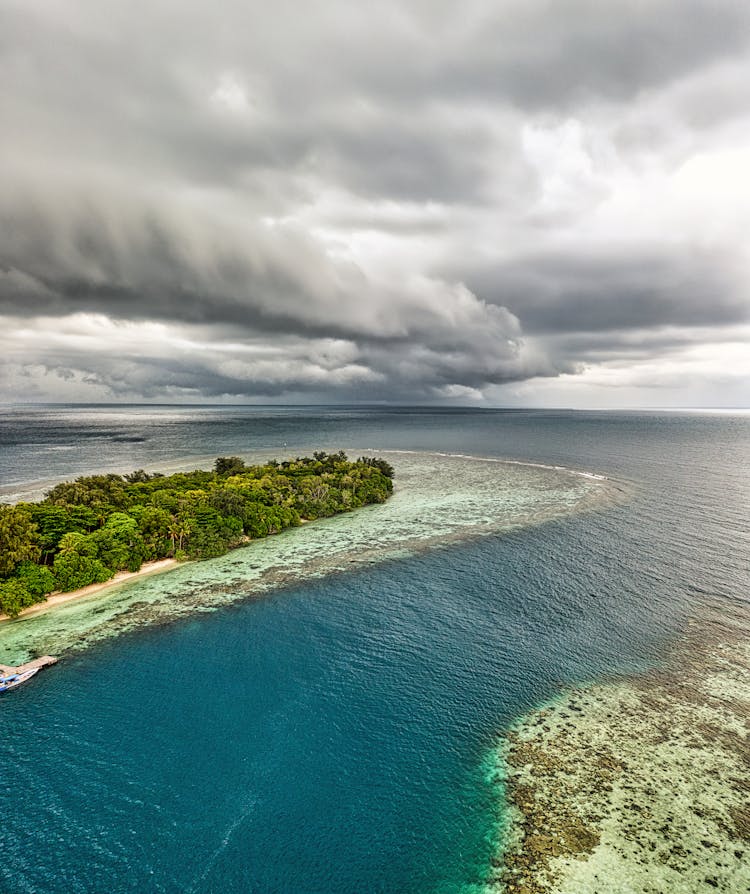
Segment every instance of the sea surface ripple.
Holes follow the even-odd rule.
[[[348,542],[344,517],[271,538],[282,559],[290,560],[296,536],[342,538],[342,558],[362,554],[363,561],[335,563],[304,579],[276,580],[261,600],[248,593],[216,612],[197,564],[142,583],[142,611],[150,616],[148,588],[176,588],[174,603],[187,602],[178,623],[137,625],[113,638],[89,637],[81,651],[70,640],[66,660],[0,702],[3,743],[0,806],[4,816],[1,892],[272,892],[417,894],[481,891],[505,816],[493,772],[496,737],[520,716],[569,685],[652,668],[707,599],[727,606],[747,598],[750,419],[733,415],[347,409],[129,408],[9,410],[0,417],[5,495],[85,471],[177,465],[192,457],[234,453],[280,455],[364,445],[368,452],[404,450],[403,493],[408,493],[408,469],[425,451],[501,458],[590,472],[605,479],[448,457],[430,459],[434,466],[465,463],[487,475],[517,475],[512,488],[490,491],[479,481],[461,490],[462,475],[450,474],[447,495],[465,494],[458,513],[415,499],[407,531],[424,533],[422,549],[392,519],[392,540],[373,562],[361,542]],[[583,512],[569,490],[614,486],[627,493]],[[241,587],[252,569],[233,566],[240,552],[227,556],[217,599]],[[517,517],[495,528],[497,496],[524,490]],[[465,515],[482,519],[476,537],[456,528]],[[204,612],[189,603],[194,591],[203,591]],[[28,468],[32,439],[38,460]],[[80,445],[64,462],[65,446]]]

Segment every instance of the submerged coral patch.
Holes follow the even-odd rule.
[[[518,722],[505,738],[498,752],[512,819],[495,864],[489,890],[519,894],[686,894],[715,890],[735,894],[750,890],[750,645],[750,611],[744,605],[708,605],[679,642],[666,666],[636,678],[573,690]]]

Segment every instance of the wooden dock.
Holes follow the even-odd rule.
[[[18,666],[11,666],[0,664],[0,674],[6,675],[19,674],[32,669],[39,669],[56,663],[58,659],[50,655],[37,658]]]

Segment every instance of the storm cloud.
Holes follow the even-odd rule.
[[[719,0],[473,2],[321,3],[149,3],[147,9],[109,0],[9,0],[0,11],[0,105],[4,136],[0,144],[0,312],[4,335],[0,372],[1,399],[333,400],[464,401],[588,404],[748,403],[749,259],[745,235],[750,224],[750,119],[744,86],[750,82],[750,6]]]

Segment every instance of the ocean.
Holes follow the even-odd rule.
[[[208,467],[217,455],[284,458],[318,449],[387,455],[396,470],[396,493],[388,505],[308,525],[209,562],[188,566],[37,617],[0,625],[0,662],[54,649],[64,660],[0,701],[2,846],[1,892],[195,892],[447,894],[482,891],[506,816],[493,759],[498,738],[513,721],[567,686],[637,673],[657,663],[707,599],[730,612],[750,599],[750,416],[741,413],[520,411],[418,408],[276,407],[4,407],[0,413],[0,498],[36,498],[54,481],[94,472]]]

